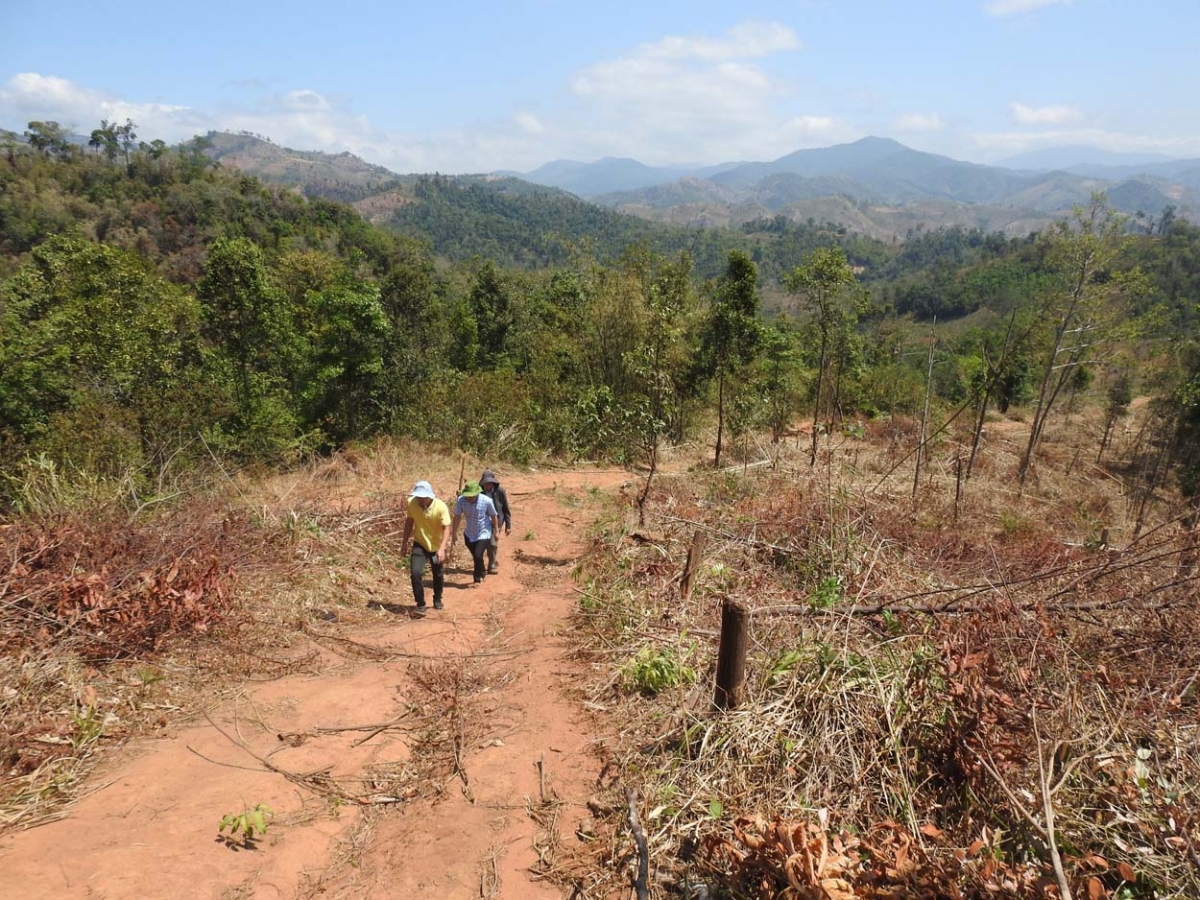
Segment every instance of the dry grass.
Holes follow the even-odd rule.
[[[593,704],[623,711],[614,750],[622,784],[636,787],[659,884],[727,884],[740,896],[1042,896],[1066,881],[1079,897],[1183,897],[1200,895],[1200,625],[1197,618],[1197,537],[1162,497],[1138,533],[1119,473],[1082,462],[1093,440],[1087,421],[1050,433],[1023,493],[1012,478],[1023,439],[1019,423],[998,422],[957,504],[955,459],[963,453],[963,436],[945,435],[927,462],[914,501],[903,426],[872,440],[837,439],[810,470],[800,448],[782,453],[779,469],[743,467],[660,480],[652,495],[646,527],[634,532],[632,509],[612,516],[579,574],[581,657],[594,663]],[[733,713],[715,714],[711,707],[720,599],[738,597],[752,610],[746,703]],[[609,879],[600,892],[631,878],[631,838],[617,814],[586,845]],[[696,672],[696,684],[656,684],[652,697],[629,680],[631,660],[665,660],[656,671]],[[696,590],[684,601],[677,586],[687,545],[698,529],[710,540]],[[802,861],[820,845],[838,864],[820,872]]]
[[[0,775],[0,828],[27,827],[62,815],[89,785],[86,776],[107,750],[139,735],[165,732],[195,714],[215,693],[249,679],[265,679],[297,671],[318,672],[330,649],[349,657],[354,645],[335,642],[349,630],[389,615],[389,604],[408,601],[408,577],[398,553],[404,499],[414,480],[430,479],[443,497],[454,493],[463,464],[472,478],[482,463],[407,442],[382,442],[264,480],[238,475],[223,475],[219,487],[130,510],[113,502],[61,511],[44,502],[38,514],[0,524]],[[374,780],[391,784],[408,776],[375,772]]]

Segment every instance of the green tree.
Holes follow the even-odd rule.
[[[115,161],[120,149],[118,137],[115,124],[111,124],[106,120],[102,120],[100,127],[95,129],[91,132],[88,144],[98,153],[103,152],[110,162]]]
[[[469,295],[470,311],[475,321],[479,347],[476,363],[481,369],[490,370],[502,367],[507,361],[507,340],[513,321],[512,299],[508,282],[491,261],[486,261],[477,273]]]
[[[384,409],[389,430],[401,430],[404,423],[417,415],[430,387],[449,364],[450,326],[443,296],[443,283],[438,279],[432,259],[413,251],[392,266],[380,285],[380,302],[389,323],[390,336],[384,351]],[[472,345],[470,365],[474,365],[474,349]]]
[[[57,121],[29,121],[24,136],[30,145],[36,150],[50,156],[66,157],[71,155],[72,147],[63,128]]]
[[[48,448],[59,458],[108,474],[170,449],[170,444],[188,440],[179,432],[204,425],[195,420],[194,378],[188,372],[198,367],[198,304],[190,295],[156,275],[148,264],[133,253],[65,234],[44,242],[31,253],[29,261],[0,289],[0,430],[22,446]],[[129,435],[123,450],[105,441],[107,428],[115,432],[119,425]],[[77,424],[95,421],[96,432],[81,442]],[[98,452],[103,445],[113,452]]]
[[[237,396],[240,407],[247,408],[253,404],[256,392],[252,388],[252,374],[278,375],[280,358],[288,355],[287,350],[295,335],[292,318],[283,294],[272,282],[262,251],[257,245],[243,238],[221,238],[211,246],[198,287],[198,294],[203,304],[205,335],[233,361],[237,375]]]
[[[818,362],[814,396],[810,466],[816,462],[821,418],[824,410],[827,422],[832,420],[832,404],[829,399],[834,390],[832,374],[835,348],[848,346],[848,334],[856,322],[862,295],[857,288],[857,280],[842,248],[834,247],[814,249],[804,265],[794,268],[784,279],[785,288],[797,297],[802,309],[810,313],[817,336]]]
[[[1190,498],[1194,508],[1200,506],[1200,343],[1191,340],[1182,350],[1182,380],[1172,398],[1177,420],[1176,435],[1179,448],[1179,464],[1180,484],[1184,495]]]
[[[1107,386],[1104,424],[1100,446],[1097,455],[1096,462],[1100,463],[1109,444],[1117,421],[1128,412],[1133,398],[1131,367],[1119,365],[1111,375]]]
[[[692,263],[691,256],[683,252],[675,262],[658,265],[651,275],[646,298],[646,314],[643,340],[633,353],[630,362],[638,386],[636,391],[637,431],[649,464],[645,486],[639,499],[639,524],[644,524],[644,508],[657,467],[659,450],[663,437],[671,428],[681,384],[689,364],[685,338],[687,321],[693,304],[691,277]]]
[[[338,442],[362,435],[381,420],[376,405],[382,380],[384,353],[391,333],[377,286],[349,279],[309,296],[313,311],[314,330],[310,337],[312,350],[309,372],[304,389],[310,420],[319,424],[327,436]],[[366,422],[369,415],[374,417],[374,422]]]
[[[726,382],[738,376],[743,368],[757,356],[760,341],[759,302],[756,266],[744,252],[730,251],[725,273],[712,285],[709,311],[701,330],[698,357],[699,372],[703,377],[716,379],[718,388],[718,423],[713,466],[720,467],[726,411]]]
[[[585,294],[587,299],[580,336],[581,379],[591,391],[603,391],[604,395],[617,402],[634,392],[636,379],[630,365],[642,343],[645,324],[647,286],[649,281],[649,256],[642,247],[633,254],[625,256],[617,266],[607,267],[593,261],[587,271]]]
[[[137,136],[134,130],[136,126],[134,122],[127,118],[125,124],[113,128],[117,141],[123,154],[126,166],[130,164],[130,154],[132,150],[136,145],[137,140]]]
[[[785,319],[769,323],[764,329],[760,362],[760,391],[766,406],[765,415],[766,425],[770,428],[773,442],[778,443],[800,409],[803,397],[802,370],[798,335],[792,323]]]

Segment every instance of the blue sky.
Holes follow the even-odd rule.
[[[984,163],[1043,147],[1082,144],[1120,151],[1200,158],[1200,69],[1193,44],[1200,31],[1198,0],[774,0],[577,3],[546,0],[432,3],[220,0],[197,4],[0,0],[0,126],[20,131],[31,119],[53,119],[86,134],[103,119],[133,119],[143,140],[178,141],[211,130],[249,130],[294,148],[350,152],[400,172],[528,170],[552,159],[628,156],[656,165],[772,159],[799,148],[834,145],[870,134],[892,137],[915,148]]]

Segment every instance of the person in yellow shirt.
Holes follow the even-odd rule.
[[[426,607],[422,579],[427,562],[432,572],[434,609],[443,609],[444,569],[450,535],[451,516],[445,503],[437,498],[429,482],[417,481],[407,502],[407,516],[403,532],[401,554],[409,554],[409,543],[411,537],[411,583],[418,613],[423,613]]]

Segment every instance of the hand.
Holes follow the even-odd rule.
[[[506,523],[504,531],[505,535],[506,536],[510,535],[511,531],[511,525],[507,524]]]

